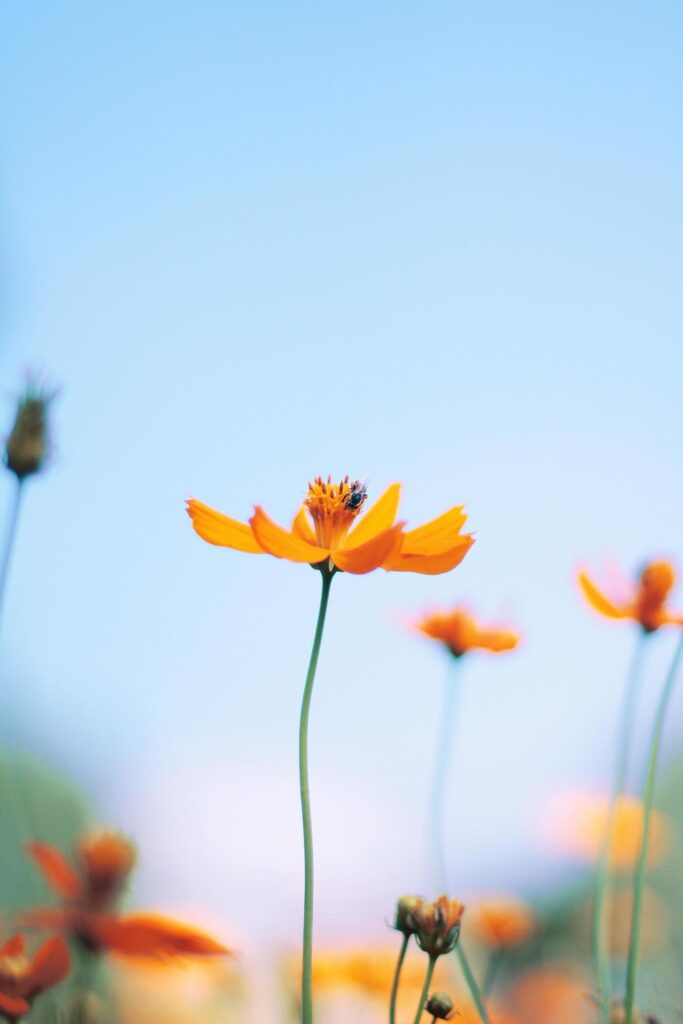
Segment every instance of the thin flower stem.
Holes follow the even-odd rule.
[[[299,775],[304,846],[304,869],[305,873],[304,892],[303,953],[301,1001],[302,1024],[312,1024],[313,1017],[312,996],[312,950],[314,878],[313,843],[308,766],[308,728],[311,699],[322,638],[333,573],[326,570],[321,572],[322,588],[318,616],[301,706],[299,734]]]
[[[477,984],[475,977],[465,954],[461,941],[457,941],[455,948],[455,953],[459,961],[465,981],[480,1018],[483,1024],[490,1024],[490,1019],[480,990]]]
[[[22,480],[17,477],[15,489],[11,504],[8,524],[7,524],[4,548],[0,562],[0,613],[3,606],[10,564],[16,538],[17,528],[24,490]]]
[[[394,975],[393,980],[390,999],[389,1018],[390,1024],[395,1024],[396,1006],[401,972],[407,951],[410,939],[410,934],[404,934]]]
[[[625,1002],[625,1024],[632,1024],[634,1017],[634,1005],[638,963],[641,919],[648,850],[649,826],[652,808],[657,767],[665,718],[683,652],[683,630],[667,676],[662,690],[651,737],[643,800],[643,820],[641,844],[634,881],[631,926],[627,967]]]
[[[430,956],[424,983],[421,993],[416,1015],[414,1019],[414,1024],[420,1024],[424,1008],[429,994],[429,990],[436,961],[435,956]]]
[[[430,810],[431,852],[432,867],[430,875],[437,891],[447,891],[446,867],[444,833],[444,810],[455,723],[455,718],[459,685],[459,671],[461,659],[452,659],[451,671],[445,681],[442,710],[439,726],[439,736],[433,770]]]
[[[624,691],[617,738],[617,752],[614,782],[605,835],[597,868],[592,920],[592,951],[598,991],[599,1024],[609,1024],[609,1012],[611,989],[611,978],[609,948],[609,922],[606,910],[609,902],[611,849],[617,808],[625,787],[634,721],[648,634],[640,630],[635,646]]]
[[[482,989],[484,998],[488,998],[492,991],[499,971],[504,959],[505,951],[503,947],[499,946],[490,954]]]

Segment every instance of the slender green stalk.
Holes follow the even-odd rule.
[[[445,681],[442,710],[439,726],[439,735],[433,769],[430,810],[430,827],[431,837],[430,848],[432,865],[430,875],[435,887],[438,891],[447,891],[444,833],[444,810],[455,721],[459,683],[458,677],[461,659],[451,659],[451,671]]]
[[[410,940],[410,934],[404,934],[393,979],[390,999],[389,1018],[390,1024],[395,1024],[396,1006],[401,973]]]
[[[625,1024],[633,1024],[635,992],[638,966],[640,931],[648,849],[649,827],[652,808],[657,767],[665,718],[683,652],[683,630],[662,690],[651,737],[643,799],[643,820],[641,846],[634,879],[633,900],[627,969],[625,1001]]]
[[[304,869],[305,873],[304,894],[303,952],[301,1002],[302,1024],[312,1024],[313,1017],[312,998],[312,947],[314,876],[313,843],[308,765],[308,728],[311,699],[323,633],[333,572],[326,570],[322,571],[322,589],[318,616],[301,706],[299,734],[299,776],[304,846]]]
[[[625,686],[617,736],[617,751],[614,782],[605,835],[597,868],[592,920],[592,952],[598,992],[598,1007],[600,1024],[609,1024],[609,1013],[611,982],[609,947],[609,919],[606,910],[609,902],[611,849],[618,803],[624,791],[638,695],[648,634],[641,630],[636,642]]]
[[[414,1019],[414,1024],[420,1024],[425,1004],[429,995],[429,990],[436,961],[436,957],[429,955],[429,961],[425,978],[415,1018]]]
[[[24,490],[22,480],[17,477],[15,489],[10,508],[9,520],[7,526],[4,547],[0,561],[0,613],[2,609],[12,555],[16,538],[17,528]]]
[[[484,1001],[482,994],[478,986],[474,975],[466,956],[460,940],[455,945],[455,953],[459,961],[462,972],[467,986],[480,1018],[483,1024],[490,1024],[490,1019]]]
[[[505,955],[504,947],[499,947],[492,952],[489,957],[485,976],[482,988],[483,996],[488,999],[492,991]]]

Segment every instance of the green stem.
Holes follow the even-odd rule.
[[[22,479],[17,478],[15,490],[10,509],[9,520],[7,525],[4,548],[0,562],[0,611],[3,606],[9,571],[10,564],[15,542],[20,510],[24,491]]]
[[[505,956],[505,949],[500,946],[493,951],[489,957],[485,977],[482,988],[484,998],[489,997],[493,989],[495,981]]]
[[[426,974],[415,1018],[414,1019],[414,1024],[420,1024],[424,1008],[429,994],[429,990],[436,961],[435,957],[430,955]]]
[[[467,986],[480,1018],[483,1024],[491,1024],[482,995],[466,956],[460,940],[456,943],[455,949],[455,953],[459,961],[462,972]]]
[[[609,901],[611,851],[616,814],[619,801],[624,791],[638,694],[640,686],[647,634],[641,631],[636,642],[623,696],[617,739],[617,752],[614,782],[605,835],[597,868],[591,932],[593,959],[598,991],[598,1007],[600,1024],[609,1024],[609,1010],[611,990],[611,980],[609,946],[609,921],[606,911]]]
[[[308,765],[308,728],[311,699],[322,638],[333,572],[327,569],[321,570],[322,588],[318,616],[301,706],[299,734],[299,774],[304,850],[304,896],[303,953],[301,1002],[302,1024],[312,1024],[313,1017],[312,996],[312,952],[314,879],[313,844]]]
[[[398,993],[401,972],[410,940],[410,934],[404,934],[395,971],[392,985],[390,1001],[389,1018],[390,1024],[395,1024],[396,1005]]]
[[[651,737],[645,785],[643,796],[643,819],[641,844],[634,881],[633,900],[627,969],[625,1001],[625,1024],[632,1024],[634,1015],[634,1006],[639,950],[640,930],[648,848],[649,826],[653,800],[656,773],[666,713],[683,651],[683,630],[661,693]]]
[[[448,771],[453,738],[458,689],[458,681],[453,671],[445,681],[442,709],[439,726],[439,736],[434,763],[431,795],[430,818],[432,869],[431,874],[436,891],[447,891],[444,833],[444,811]],[[457,670],[461,659],[453,659],[452,668]]]

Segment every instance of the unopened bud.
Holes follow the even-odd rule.
[[[397,901],[394,928],[403,933],[406,937],[415,933],[416,927],[412,915],[414,910],[423,902],[422,898],[414,895],[404,895]]]
[[[452,951],[458,940],[464,906],[456,900],[452,900],[444,895],[432,902],[421,901],[411,914],[417,942],[421,949],[434,959]]]
[[[450,1020],[453,1016],[453,1012],[454,1006],[453,1001],[448,994],[441,992],[435,992],[428,999],[426,1005],[426,1011],[435,1018],[443,1020]]]
[[[6,466],[21,480],[42,470],[48,455],[49,446],[48,425],[48,412],[54,393],[43,391],[30,381],[24,394],[19,400],[12,429],[6,442],[5,457]]]

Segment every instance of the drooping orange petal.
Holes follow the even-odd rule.
[[[400,484],[396,483],[390,486],[368,511],[362,514],[349,534],[344,545],[344,550],[360,546],[393,526],[396,518],[400,496]]]
[[[0,949],[0,957],[7,956],[12,956],[23,955],[25,951],[25,939],[24,935],[19,933],[11,937]]]
[[[334,549],[331,553],[331,557],[336,566],[343,571],[353,574],[364,574],[379,568],[399,548],[402,536],[401,529],[403,524],[399,523],[360,545],[349,548]]]
[[[117,918],[103,919],[99,929],[103,946],[108,950],[123,956],[163,958],[178,956],[192,956],[199,957],[225,955],[230,952],[223,944],[204,932],[182,923],[154,914],[139,913]]]
[[[463,506],[456,506],[441,515],[417,528],[406,532],[403,548],[407,553],[422,554],[435,553],[439,550],[452,546],[467,518],[463,510]]]
[[[25,848],[30,857],[35,861],[49,885],[61,896],[66,899],[74,900],[82,896],[82,887],[80,878],[74,869],[59,850],[47,843],[36,841],[25,844]]]
[[[30,1009],[30,1004],[26,999],[10,996],[0,991],[0,1012],[11,1020],[18,1019],[28,1013]]]
[[[31,966],[31,975],[28,989],[25,994],[30,998],[58,984],[68,975],[70,967],[70,959],[67,945],[64,939],[60,937],[54,937],[42,945],[36,953]]]
[[[599,613],[607,617],[615,619],[623,619],[629,617],[629,610],[626,608],[620,608],[614,604],[601,592],[584,572],[580,572],[578,576],[578,580],[585,597],[591,606]]]
[[[313,545],[317,545],[317,540],[313,529],[305,506],[303,504],[294,518],[292,524],[292,532],[308,543]]]
[[[430,575],[442,574],[455,568],[463,559],[474,542],[474,538],[468,535],[459,538],[459,542],[447,550],[431,554],[421,554],[405,553],[405,542],[399,552],[388,560],[382,567],[388,571],[404,571]]]
[[[329,556],[329,550],[309,543],[293,533],[287,531],[270,519],[260,506],[256,506],[254,514],[249,521],[255,536],[262,549],[276,557],[283,558],[294,562],[314,564],[322,561]]]
[[[190,499],[187,503],[187,511],[192,521],[193,527],[199,536],[207,542],[217,546],[224,546],[248,553],[264,553],[249,526],[223,514],[195,499]]]

